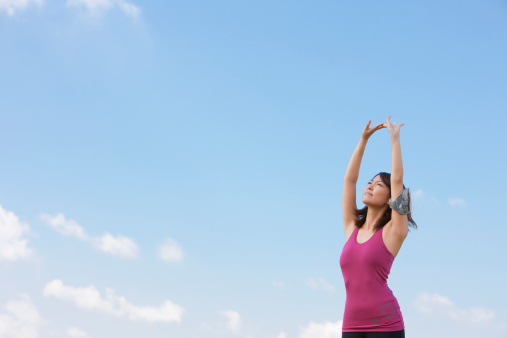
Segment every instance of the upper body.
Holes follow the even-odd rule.
[[[369,238],[363,242],[358,241],[358,229],[357,226],[343,248],[340,258],[340,266],[344,277],[346,292],[346,300],[341,332],[375,332],[398,331],[404,329],[403,316],[398,302],[387,282],[394,259],[394,257],[384,244],[382,234],[385,227],[380,228]]]

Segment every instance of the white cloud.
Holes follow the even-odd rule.
[[[87,241],[90,239],[86,232],[78,223],[73,220],[67,220],[62,213],[58,213],[57,215],[53,217],[49,215],[45,214],[41,215],[40,219],[44,221],[49,225],[55,230],[61,234],[65,236],[71,237],[75,237],[82,240]]]
[[[340,320],[334,323],[333,322],[329,322],[319,323],[311,322],[305,327],[300,327],[301,332],[299,338],[342,338],[342,321]]]
[[[8,302],[4,307],[7,311],[7,314],[0,314],[0,337],[17,338],[35,338],[39,337],[38,332],[40,326],[46,323],[46,322],[40,315],[36,307],[28,296],[22,294],[15,299]]]
[[[84,228],[75,221],[70,219],[66,219],[64,215],[59,213],[55,216],[48,215],[46,214],[40,215],[40,219],[42,220],[55,230],[64,236],[73,237],[89,243],[94,247],[101,251],[105,252],[114,256],[124,258],[131,259],[138,258],[138,247],[134,241],[126,237],[120,235],[116,236],[107,233],[100,237],[92,237],[87,234]]]
[[[278,338],[287,338],[285,332],[281,332],[277,337]]]
[[[40,8],[43,4],[43,0],[0,0],[0,12],[4,11],[10,16],[11,16],[15,15],[16,11],[27,9],[25,8],[32,5],[38,5]]]
[[[333,294],[335,293],[335,288],[330,284],[322,278],[318,277],[319,278],[315,278],[311,277],[313,278],[308,278],[305,282],[305,284],[309,287],[314,290],[322,290],[330,293]]]
[[[134,241],[126,237],[120,235],[115,237],[108,233],[107,233],[101,237],[94,240],[94,245],[99,249],[114,256],[125,258],[138,258],[138,247]]]
[[[475,323],[488,322],[495,317],[495,312],[487,308],[473,307],[466,310],[457,308],[449,299],[438,294],[421,293],[414,302],[416,309],[423,313],[431,315],[435,314],[442,315],[461,323]]]
[[[235,311],[230,310],[227,310],[219,312],[221,315],[225,316],[227,320],[227,324],[226,325],[228,329],[235,333],[239,332],[241,325],[241,319],[239,313]]]
[[[124,0],[67,0],[66,4],[68,8],[69,7],[83,7],[87,9],[91,15],[100,15],[105,13],[117,7],[127,15],[135,19],[139,17],[141,12],[140,8],[131,3]]]
[[[80,288],[64,285],[62,281],[57,279],[50,282],[45,286],[43,293],[45,297],[53,297],[72,302],[80,308],[91,310],[96,310],[120,317],[126,317],[132,320],[142,320],[150,322],[180,322],[182,315],[185,310],[180,306],[166,299],[159,307],[139,306],[133,305],[123,297],[115,295],[114,290],[110,289],[106,289],[104,298],[95,287],[91,286]]]
[[[28,240],[23,236],[30,233],[30,229],[28,225],[21,223],[18,218],[14,213],[7,211],[0,206],[0,260],[15,261],[19,259],[28,257],[32,254],[32,250],[28,246]]]
[[[450,198],[449,197],[448,202],[451,206],[463,207],[466,206],[466,201],[464,199],[460,198]]]
[[[68,336],[71,337],[83,338],[87,338],[88,336],[85,332],[73,327],[69,327],[67,331]]]
[[[159,246],[159,257],[163,260],[169,262],[179,262],[182,260],[183,256],[183,252],[179,245],[173,240],[169,238],[167,238],[164,243],[163,245]]]

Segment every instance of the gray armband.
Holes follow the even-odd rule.
[[[411,199],[410,188],[405,188],[398,196],[393,202],[390,198],[389,200],[389,204],[390,208],[395,210],[402,214],[406,215],[407,214],[411,212]]]

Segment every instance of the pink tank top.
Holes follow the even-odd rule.
[[[385,245],[382,238],[382,231],[383,227],[377,230],[370,239],[363,243],[357,243],[358,226],[344,245],[340,258],[340,264],[345,283],[346,293],[345,309],[343,319],[342,332],[369,332],[378,331],[382,332],[403,330],[405,326],[400,308],[396,298],[387,284],[387,280],[394,258]]]

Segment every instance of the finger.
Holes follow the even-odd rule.
[[[401,124],[399,125],[400,127],[404,125],[405,124]]]

